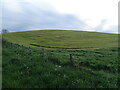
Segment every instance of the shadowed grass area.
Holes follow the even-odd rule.
[[[37,31],[29,31],[21,32],[7,33],[3,34],[3,36],[5,39],[14,43],[17,43],[22,45],[34,47],[38,47],[39,49],[39,47],[54,48],[64,48],[73,49],[90,48],[102,48],[117,47],[118,45],[118,35],[116,34],[101,33],[95,32],[78,31],[66,30],[39,30]]]

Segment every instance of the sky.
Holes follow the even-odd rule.
[[[118,4],[119,0],[1,0],[1,3],[0,8],[2,8],[2,15],[0,15],[0,19],[2,19],[2,23],[0,20],[0,24],[2,24],[2,27],[0,27],[1,28],[7,29],[12,32],[21,31],[32,30],[51,29],[73,30],[88,31],[98,32],[113,33],[118,33]]]

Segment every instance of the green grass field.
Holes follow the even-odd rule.
[[[23,32],[7,33],[3,34],[3,36],[5,39],[14,43],[22,44],[22,45],[34,47],[38,47],[55,48],[68,48],[75,49],[88,48],[86,49],[91,48],[102,48],[117,47],[118,45],[118,36],[119,35],[115,34],[99,33],[95,32],[76,31],[68,30],[70,31],[64,30],[40,30],[36,31],[27,31]]]
[[[2,83],[3,88],[117,88],[120,86],[120,82],[119,66],[118,61],[119,59],[118,54],[118,50],[120,50],[117,46],[118,43],[117,38],[118,34],[109,34],[103,33],[72,31],[58,31],[52,30],[54,31],[44,30],[46,31],[40,30],[42,31],[32,31],[11,33],[7,33],[3,34],[3,36],[5,40],[3,40],[2,59],[2,72],[3,76]],[[72,54],[73,58],[73,65],[71,65],[70,60],[70,54]],[[44,58],[42,55],[42,51],[41,47],[44,48]],[[69,48],[70,49],[65,49],[65,48]],[[80,49],[83,48],[85,49]]]

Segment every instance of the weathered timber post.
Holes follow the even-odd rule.
[[[42,48],[42,57],[44,57],[44,48]]]
[[[74,63],[74,60],[72,54],[70,54],[70,63],[73,67]]]

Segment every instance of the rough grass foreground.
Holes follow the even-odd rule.
[[[120,86],[118,82],[118,74],[118,59],[117,55],[118,53],[118,49],[116,48],[107,49],[93,50],[45,50],[45,54],[43,58],[42,55],[42,50],[40,49],[31,48],[11,43],[4,41],[3,44],[3,58],[2,62],[3,70],[3,80],[2,82],[3,88],[116,88]],[[70,66],[69,54],[72,54],[70,53],[74,54],[74,66]]]

